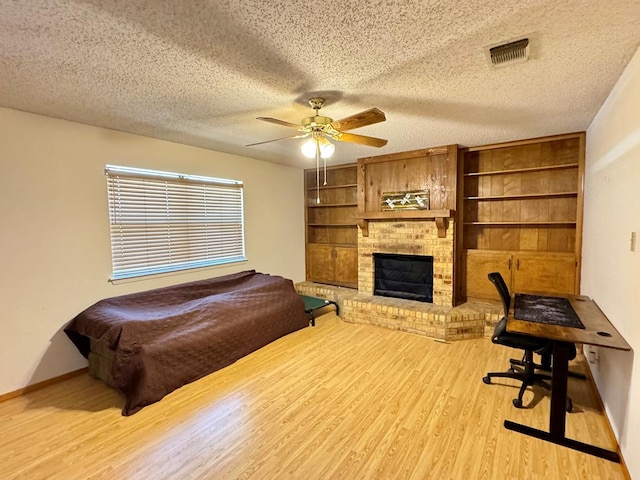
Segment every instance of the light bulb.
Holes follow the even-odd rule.
[[[314,136],[305,141],[301,146],[301,150],[304,156],[311,159],[316,157],[317,144],[320,148],[320,154],[321,158],[325,159],[330,158],[333,154],[335,150],[335,145],[333,144],[324,137],[320,135],[314,135]]]
[[[335,145],[330,142],[325,138],[321,139],[325,141],[320,141],[320,147],[321,157],[324,159],[330,158],[333,154],[335,150]]]
[[[311,138],[310,138],[304,142],[301,147],[301,150],[304,156],[311,159],[315,158],[316,154],[316,143],[315,139]]]

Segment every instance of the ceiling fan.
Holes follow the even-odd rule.
[[[248,147],[288,139],[311,137],[321,148],[323,141],[328,145],[327,138],[343,142],[347,142],[376,147],[382,147],[387,144],[388,140],[379,138],[348,133],[347,131],[381,122],[386,120],[385,114],[377,108],[372,108],[336,121],[329,117],[319,115],[319,111],[324,105],[325,99],[321,97],[312,97],[309,101],[311,108],[315,110],[315,115],[302,119],[301,124],[297,124],[269,117],[258,117],[259,120],[296,129],[300,134],[246,145]]]

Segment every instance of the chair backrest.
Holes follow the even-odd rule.
[[[497,290],[499,294],[503,304],[504,312],[504,317],[508,318],[511,300],[511,296],[507,286],[502,276],[499,272],[493,272],[488,274],[489,280],[493,283]]]

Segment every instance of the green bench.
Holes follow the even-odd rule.
[[[315,327],[315,318],[327,312],[320,313],[321,310],[332,305],[335,306],[335,311],[336,315],[339,315],[339,308],[336,302],[320,298],[304,295],[300,295],[304,302],[306,312],[310,318],[311,325]]]

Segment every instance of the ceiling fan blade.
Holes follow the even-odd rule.
[[[346,131],[377,123],[381,122],[386,120],[385,114],[375,107],[370,109],[330,123],[332,127],[340,131]]]
[[[260,120],[284,126],[298,129],[302,128],[302,126],[297,124],[269,117],[257,117],[258,120]]]
[[[388,142],[388,140],[374,137],[360,135],[347,133],[339,133],[331,138],[333,138],[339,141],[346,142],[355,143],[375,147],[381,147],[385,146]]]
[[[261,142],[254,143],[246,145],[244,146],[249,147],[264,144],[278,141],[283,140],[301,138],[303,138],[309,135],[309,133],[305,133],[305,134],[298,135],[269,140]]]

